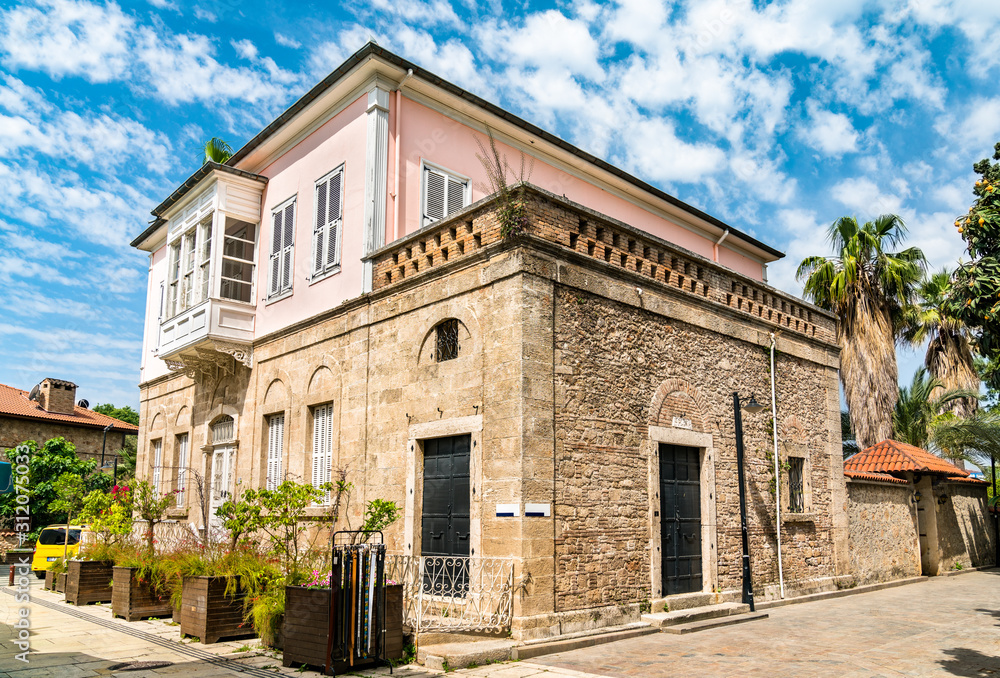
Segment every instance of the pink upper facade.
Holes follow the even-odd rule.
[[[766,264],[782,255],[771,248],[425,72],[374,45],[367,45],[243,148],[224,167],[206,165],[153,212],[159,218],[132,245],[151,252],[141,382],[192,365],[208,343],[251,364],[252,342],[333,308],[371,289],[365,259],[371,252],[425,226],[432,217],[451,213],[487,196],[487,175],[478,155],[491,130],[499,150],[516,168],[523,152],[532,162],[530,182],[758,280],[765,279]]]

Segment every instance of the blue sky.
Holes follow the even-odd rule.
[[[1000,51],[995,48],[1000,6],[996,0],[803,1],[697,0],[667,4],[643,0],[509,4],[412,0],[330,3],[181,2],[168,0],[128,3],[45,0],[0,8],[0,365],[0,382],[28,389],[46,375],[73,380],[89,401],[136,405],[147,258],[127,246],[157,204],[200,164],[198,146],[215,134],[238,146],[369,39],[524,117],[788,253],[769,270],[772,284],[797,294],[794,269],[804,256],[826,252],[825,226],[846,213],[865,219],[887,211],[901,215],[935,268],[955,265],[963,246],[951,223],[971,203],[972,163],[991,154],[1000,131]],[[923,352],[901,353],[901,376],[907,381]]]

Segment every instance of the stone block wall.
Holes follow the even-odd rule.
[[[911,484],[891,484],[851,480],[847,483],[850,532],[850,554],[851,570],[857,584],[861,585],[914,577],[921,575],[921,562],[917,536],[914,509],[911,499],[914,489]]]
[[[960,566],[964,568],[990,566],[995,565],[995,535],[993,521],[987,510],[987,489],[985,484],[947,483],[943,485],[948,498],[945,503],[937,505],[937,528],[940,559],[940,573]]]
[[[21,419],[9,417],[0,417],[0,450],[13,448],[24,441],[33,440],[40,445],[51,438],[62,437],[76,445],[78,455],[82,458],[100,460],[104,439],[104,432],[102,428],[89,428],[73,426],[52,421]],[[110,431],[107,435],[106,453],[110,455],[123,447],[123,433]]]

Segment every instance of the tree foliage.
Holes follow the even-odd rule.
[[[953,315],[974,331],[978,351],[986,358],[983,377],[992,389],[1000,389],[1000,164],[984,159],[972,166],[979,178],[973,188],[975,199],[969,211],[956,220],[955,225],[966,244],[971,261],[960,264],[954,275],[954,285],[948,301],[948,308]],[[993,160],[1000,160],[1000,143],[996,143]]]
[[[926,449],[930,440],[933,427],[945,418],[953,420],[955,415],[947,411],[950,404],[960,400],[967,399],[974,402],[977,397],[976,391],[962,390],[952,390],[942,391],[942,381],[928,374],[926,369],[920,367],[914,374],[909,387],[900,387],[898,400],[893,413],[893,439],[902,442]],[[945,454],[954,459],[962,458],[960,454]]]
[[[127,405],[121,407],[117,407],[109,403],[107,404],[99,404],[92,408],[93,411],[137,426],[139,425],[139,413]]]
[[[206,142],[203,148],[204,153],[203,162],[214,162],[220,164],[226,163],[232,156],[234,152],[233,148],[224,140],[218,137],[213,137]]]
[[[148,524],[146,535],[148,551],[153,552],[155,539],[155,525],[163,521],[167,510],[175,501],[176,491],[161,493],[150,483],[146,481],[138,481],[135,485],[133,496],[133,506],[137,517]]]
[[[54,503],[59,497],[55,482],[62,476],[68,473],[84,479],[84,485],[87,492],[97,489],[108,489],[113,484],[110,475],[96,473],[97,462],[79,459],[74,444],[61,437],[50,439],[40,446],[34,440],[23,443],[25,452],[29,458],[29,506],[32,529],[25,538],[33,542],[42,528],[52,524],[66,524],[67,512]],[[0,495],[0,517],[5,523],[13,520],[16,494]],[[8,453],[11,457],[17,448],[12,448]]]
[[[922,275],[925,262],[924,254],[915,246],[892,253],[905,239],[906,227],[897,215],[883,215],[860,226],[854,217],[842,217],[831,225],[828,236],[835,253],[832,257],[812,256],[802,261],[797,272],[797,279],[805,279],[804,292],[815,304],[838,315],[838,341],[842,349],[840,373],[853,429],[860,449],[864,449],[889,437],[892,430],[891,417],[898,395],[895,343],[903,326],[904,310],[913,303],[915,285]]]
[[[126,541],[132,530],[133,520],[133,496],[130,488],[123,486],[114,486],[110,491],[92,490],[84,499],[80,518],[97,537],[99,543],[107,548]]]

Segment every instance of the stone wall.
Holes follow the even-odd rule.
[[[104,432],[102,428],[84,428],[51,421],[23,419],[8,417],[0,417],[0,450],[12,448],[27,440],[33,440],[40,444],[52,438],[63,437],[76,445],[78,455],[82,458],[95,459],[99,461],[104,443]],[[123,433],[110,431],[107,435],[106,454],[110,455],[123,447]]]
[[[850,551],[851,569],[857,583],[861,585],[919,576],[921,572],[921,563],[918,545],[913,505],[910,500],[913,493],[913,486],[909,484],[878,483],[852,480],[848,482],[848,509],[850,529]]]
[[[565,610],[644,599],[651,589],[657,598],[658,520],[654,520],[658,474],[654,445],[649,444],[650,426],[671,427],[676,415],[695,432],[711,435],[716,456],[714,493],[717,513],[716,541],[708,551],[718,555],[717,581],[705,580],[705,589],[735,590],[741,587],[741,541],[732,402],[733,389],[767,402],[770,391],[769,354],[766,346],[688,324],[671,317],[561,286],[556,295],[557,485],[557,610]],[[779,441],[805,449],[809,455],[812,499],[808,515],[785,526],[783,537],[784,576],[788,582],[836,576],[831,485],[835,488],[843,473],[831,474],[831,443],[837,434],[829,426],[830,399],[836,395],[836,372],[829,367],[779,352],[776,365]],[[772,444],[769,412],[744,417],[749,527],[755,588],[778,582]],[[651,411],[654,395],[668,378],[676,384],[669,395]],[[796,431],[790,434],[787,423],[794,422]]]
[[[946,483],[944,487],[948,497],[945,503],[937,505],[937,527],[940,558],[940,573],[951,569],[990,566],[995,565],[994,528],[993,521],[987,510],[987,489],[986,484]]]

